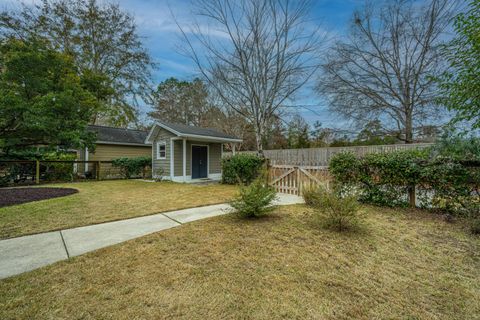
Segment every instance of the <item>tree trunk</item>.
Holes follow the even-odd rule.
[[[406,144],[410,144],[413,143],[413,124],[411,111],[406,113],[405,126],[405,142]]]
[[[410,207],[415,208],[416,206],[416,194],[415,185],[411,186],[409,186],[408,189],[409,203]]]
[[[263,136],[261,126],[257,124],[255,130],[255,135],[257,152],[259,156],[263,157],[263,145],[262,141]]]

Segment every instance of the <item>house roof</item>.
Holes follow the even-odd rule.
[[[150,142],[150,135],[154,132],[156,125],[180,137],[208,140],[222,142],[242,142],[242,140],[232,135],[227,134],[219,131],[215,129],[192,126],[185,125],[181,124],[170,123],[163,121],[157,121],[146,138],[145,142]]]
[[[146,145],[145,141],[148,134],[146,131],[112,127],[93,125],[89,125],[88,130],[97,134],[97,138],[96,143],[110,144],[127,145]]]

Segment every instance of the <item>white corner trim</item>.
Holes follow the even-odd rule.
[[[156,128],[156,127],[155,123],[150,130],[144,142],[145,144],[152,143],[154,142],[152,140],[151,142],[151,137]]]
[[[183,149],[182,156],[182,172],[184,179],[185,181],[186,179],[186,161],[187,163],[186,154],[186,148],[187,142],[186,138],[183,138],[182,141],[182,151]]]
[[[174,174],[174,140],[172,137],[170,140],[170,174],[171,180],[173,180]]]
[[[152,178],[156,178],[154,172],[155,172],[155,168],[153,167],[155,167],[154,154],[154,148],[152,143],[151,152],[151,162],[152,160],[151,167],[151,174]]]

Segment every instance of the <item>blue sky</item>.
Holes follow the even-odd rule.
[[[194,20],[189,0],[117,0],[120,6],[135,17],[139,33],[144,39],[144,43],[154,60],[160,66],[154,72],[154,81],[157,83],[169,77],[175,77],[186,80],[191,79],[198,74],[192,62],[180,54],[178,47],[181,41],[179,31],[170,12],[170,8],[181,25],[186,27]],[[363,4],[364,0],[318,0],[313,2],[313,9],[311,13],[311,21],[315,24],[320,24],[321,28],[326,31],[331,39],[344,35],[348,27],[349,20],[354,9],[358,6]],[[303,90],[294,104],[300,104],[309,105],[312,111],[304,109],[298,109],[308,122],[312,123],[319,119],[325,126],[338,127],[341,121],[327,111],[325,105],[320,98],[315,95],[308,84]],[[18,2],[14,0],[0,0],[0,9],[14,8]],[[40,0],[25,0],[26,4],[40,2]],[[148,110],[148,106],[143,106],[141,111],[144,115]]]

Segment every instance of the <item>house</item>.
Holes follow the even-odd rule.
[[[129,129],[95,125],[89,125],[87,129],[88,131],[96,133],[97,138],[95,143],[96,147],[94,152],[84,149],[78,151],[77,156],[78,160],[87,161],[110,161],[122,157],[127,157],[131,158],[145,156],[151,156],[152,152],[151,148],[151,144],[144,143],[148,133],[147,131]],[[88,172],[90,168],[88,162],[84,168],[79,168],[79,172]]]
[[[152,176],[156,178],[160,177],[166,179],[179,182],[187,182],[200,181],[204,179],[221,180],[221,161],[224,143],[241,143],[242,139],[211,129],[157,121],[150,131],[144,142],[152,145]]]

